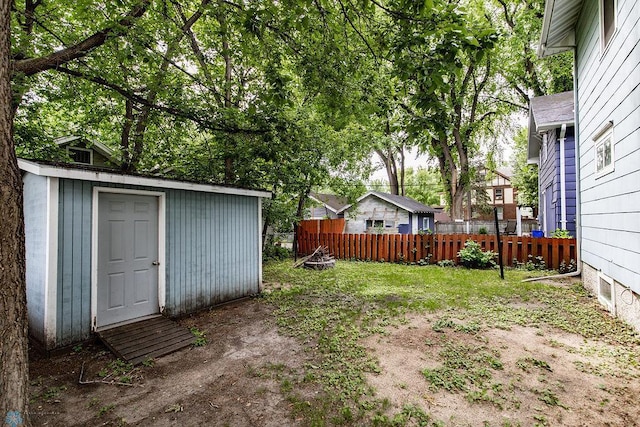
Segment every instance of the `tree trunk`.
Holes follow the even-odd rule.
[[[387,155],[380,149],[375,150],[381,160],[385,166],[386,171],[389,182],[390,192],[391,194],[398,195],[399,193],[398,170],[396,163],[396,161],[391,148],[389,148]]]
[[[463,189],[458,186],[455,192],[452,196],[451,210],[450,215],[452,219],[463,219],[463,214],[464,210],[463,206],[464,198],[465,193],[464,193]]]
[[[29,425],[28,412],[28,335],[26,303],[25,254],[25,242],[22,181],[15,154],[13,138],[13,114],[11,89],[10,32],[10,1],[2,0],[0,4],[0,216],[2,223],[0,230],[0,397],[0,420],[9,424],[14,421],[16,425]]]

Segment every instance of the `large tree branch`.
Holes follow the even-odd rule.
[[[205,112],[200,113],[195,111],[184,110],[176,107],[150,103],[145,97],[138,95],[127,89],[112,83],[103,78],[95,76],[87,75],[81,72],[63,67],[58,67],[57,71],[76,77],[81,78],[112,90],[124,97],[141,105],[149,107],[156,110],[161,111],[173,116],[189,120],[210,131],[215,131],[229,133],[262,134],[266,133],[267,129],[249,129],[217,126],[214,122],[207,118],[212,114]]]
[[[105,43],[109,37],[116,36],[124,29],[129,28],[133,25],[137,18],[141,17],[146,12],[151,0],[142,0],[132,10],[115,24],[99,31],[89,37],[74,45],[52,53],[43,57],[22,59],[13,62],[13,73],[19,73],[29,76],[44,71],[58,67],[71,61],[85,56],[93,50]]]

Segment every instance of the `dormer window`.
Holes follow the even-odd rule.
[[[90,165],[93,164],[93,154],[92,150],[74,147],[68,147],[68,153],[74,163],[86,164]]]

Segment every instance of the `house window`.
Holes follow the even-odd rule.
[[[366,229],[368,229],[374,227],[384,227],[384,221],[382,220],[366,220]]]
[[[495,189],[494,190],[494,200],[498,201],[498,200],[502,201],[503,199],[503,189],[501,188],[497,188]]]
[[[616,18],[617,0],[600,0],[600,16],[601,38],[601,49],[603,53],[605,51],[616,29]]]
[[[503,209],[504,208],[500,207],[495,208],[497,209],[498,220],[503,220],[504,218],[504,214]]]
[[[613,136],[612,132],[613,128],[611,122],[609,123],[595,138],[595,154],[596,176],[601,176],[611,172],[614,170],[614,155]]]
[[[614,291],[613,284],[613,279],[605,275],[598,271],[598,298],[599,302],[608,308],[612,313],[614,304],[613,301]]]
[[[430,218],[428,217],[423,217],[422,230],[424,231],[431,230]]]
[[[395,221],[393,220],[385,220],[384,223],[385,228],[394,228],[395,226]]]
[[[74,148],[68,147],[68,153],[74,163],[92,164],[92,150],[79,148]]]

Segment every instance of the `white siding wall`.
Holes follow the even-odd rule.
[[[582,246],[582,260],[624,286],[630,286],[636,293],[640,293],[640,24],[640,2],[633,0],[617,0],[617,30],[605,53],[601,53],[598,0],[589,0],[584,3],[577,27],[578,106],[579,110]],[[595,176],[595,158],[593,137],[608,121],[613,121],[614,157],[614,172],[599,177]]]
[[[369,219],[394,221],[394,227],[385,229],[385,232],[392,233],[397,233],[399,224],[409,224],[409,213],[390,203],[384,201],[374,196],[369,196],[356,205],[350,208],[345,215],[346,221],[346,228],[345,232],[351,234],[358,234],[365,233],[365,222]],[[413,219],[417,221],[417,214]]]

